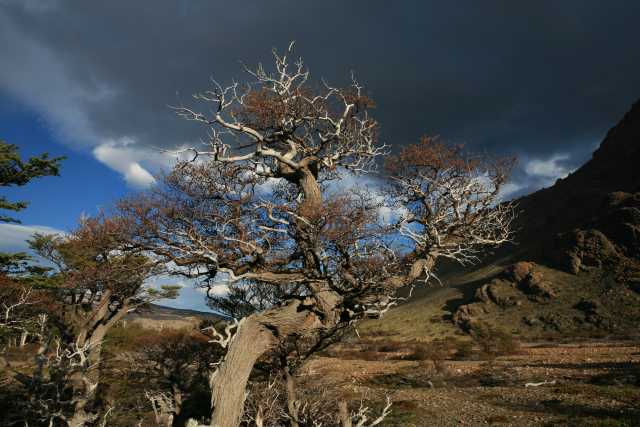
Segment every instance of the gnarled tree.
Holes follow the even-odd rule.
[[[449,167],[458,165],[457,172],[472,183],[463,188],[441,188],[442,198],[454,197],[453,212],[424,218],[415,198],[414,187],[401,185],[419,180],[419,187],[430,194],[434,177],[421,172],[430,166],[426,155],[409,169],[392,168],[397,190],[387,194],[412,213],[389,225],[379,222],[380,196],[356,191],[332,191],[327,182],[343,177],[345,173],[365,173],[386,150],[378,142],[378,123],[368,115],[373,104],[355,78],[347,89],[337,88],[324,83],[317,88],[308,82],[309,74],[300,60],[290,64],[291,46],[286,56],[275,53],[275,70],[269,74],[261,65],[249,74],[256,80],[245,87],[236,84],[226,87],[216,84],[213,89],[194,97],[214,106],[210,115],[180,105],[177,114],[206,126],[210,137],[205,147],[188,147],[181,152],[193,154],[190,160],[178,164],[161,187],[142,198],[122,202],[122,211],[138,223],[137,244],[176,266],[176,273],[199,279],[206,285],[228,284],[232,292],[238,310],[232,314],[244,315],[231,338],[223,342],[228,350],[212,379],[212,426],[237,426],[241,419],[247,381],[257,359],[290,338],[329,332],[366,316],[377,316],[398,302],[397,289],[429,277],[438,256],[455,256],[454,240],[463,260],[480,246],[502,243],[509,237],[509,209],[494,205],[505,175],[498,179],[475,163],[463,161],[463,153],[440,148],[442,155],[451,155],[436,174],[452,174],[442,185],[458,185]],[[430,237],[437,220],[442,221],[450,238],[431,244]],[[273,301],[256,309],[254,296]],[[402,155],[393,161],[399,164],[412,160]],[[423,153],[424,144],[406,149]],[[411,225],[419,219],[428,224],[422,228]]]
[[[51,425],[57,425],[61,422],[69,426],[83,426],[96,420],[98,416],[98,408],[94,407],[99,382],[103,340],[108,331],[129,312],[142,305],[157,299],[175,297],[177,289],[171,286],[158,290],[144,286],[145,280],[157,272],[158,263],[130,249],[130,226],[123,218],[109,218],[101,215],[94,218],[84,218],[77,229],[66,236],[48,235],[35,235],[30,243],[33,250],[56,266],[51,273],[51,286],[40,291],[49,301],[47,312],[51,328],[48,348],[41,349],[38,364],[48,369],[37,369],[35,376],[28,381],[35,404],[40,404],[42,417],[50,421]]]

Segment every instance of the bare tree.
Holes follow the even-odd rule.
[[[210,115],[182,106],[175,108],[179,115],[208,127],[209,139],[204,148],[190,146],[180,152],[193,154],[190,160],[178,164],[161,187],[146,196],[122,202],[122,212],[138,224],[136,244],[176,266],[176,273],[199,279],[207,286],[228,284],[232,297],[249,309],[228,313],[243,316],[234,329],[235,333],[224,341],[228,352],[212,378],[212,426],[237,426],[241,420],[247,382],[257,360],[291,337],[327,333],[366,316],[378,316],[400,301],[396,291],[421,279],[428,280],[438,256],[452,257],[462,262],[473,261],[479,247],[501,243],[509,238],[509,208],[494,203],[507,173],[497,176],[477,163],[464,160],[463,152],[439,148],[441,156],[450,155],[436,175],[450,178],[438,180],[441,201],[452,199],[450,212],[424,217],[415,194],[415,187],[427,192],[425,199],[434,195],[436,178],[427,174],[429,154],[416,158],[424,160],[404,170],[399,165],[410,160],[404,154],[394,158],[389,167],[397,187],[385,196],[408,212],[398,223],[382,224],[377,217],[382,204],[380,196],[361,191],[330,192],[329,181],[338,180],[346,173],[365,173],[386,150],[377,140],[378,126],[368,113],[374,105],[354,77],[350,86],[342,90],[326,83],[314,88],[301,59],[290,63],[291,47],[285,56],[274,52],[275,70],[268,73],[261,65],[255,70],[247,70],[255,81],[244,87],[236,83],[225,88],[214,82],[214,88],[194,97],[214,106]],[[274,298],[268,304],[258,307],[256,297],[265,294]],[[448,238],[431,241],[434,227]],[[406,149],[421,153],[428,148],[423,144]],[[429,224],[421,228],[413,225],[419,220]],[[234,311],[242,305],[231,302]],[[446,171],[457,164],[455,173]]]
[[[37,329],[37,320],[30,309],[37,303],[32,286],[21,284],[0,272],[0,344],[12,345],[12,340],[14,345],[24,346],[29,335],[36,326]]]

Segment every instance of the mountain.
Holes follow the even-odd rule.
[[[637,334],[637,320],[640,316],[640,101],[637,101],[616,126],[612,128],[588,162],[564,179],[560,179],[552,186],[516,200],[518,215],[515,243],[495,251],[482,265],[470,270],[455,269],[444,276],[445,287],[424,290],[418,298],[391,311],[384,319],[364,322],[361,333],[390,334],[408,338],[431,339],[473,331],[480,323],[506,330],[525,339],[600,336],[627,336]]]
[[[566,233],[576,228],[584,228],[600,230],[616,243],[624,248],[626,253],[638,255],[640,232],[638,228],[638,211],[640,192],[640,101],[638,101],[616,126],[609,131],[601,144],[587,163],[566,178],[560,179],[551,187],[543,189],[516,201],[521,214],[519,241],[531,251],[532,247],[546,251],[551,243],[557,240],[558,234]]]

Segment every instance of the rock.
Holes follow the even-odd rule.
[[[483,307],[483,303],[470,303],[472,304],[461,305],[456,311],[453,317],[454,323],[464,331],[469,331],[472,325],[476,318],[486,313],[486,309]]]
[[[543,272],[536,270],[536,263],[522,261],[514,264],[507,269],[504,276],[514,281],[513,286],[525,294],[530,296],[532,300],[542,301],[557,297],[550,282],[544,280]],[[503,306],[516,304],[502,297]],[[488,296],[491,297],[491,291]]]
[[[473,300],[489,304],[492,303],[504,308],[505,307],[517,305],[520,302],[514,289],[515,285],[511,282],[499,279],[494,279],[488,284],[486,284],[477,289]]]
[[[478,300],[487,303],[491,301],[488,290],[490,284],[486,284],[477,289],[474,295],[474,300]]]
[[[551,282],[547,281],[540,281],[538,282],[530,283],[528,286],[528,290],[534,297],[538,297],[537,300],[540,301],[540,299],[545,300],[556,298],[556,295],[552,287]]]
[[[502,308],[517,305],[519,301],[513,286],[512,283],[498,279],[494,279],[487,287],[486,291],[490,300]]]
[[[543,275],[541,272],[537,271],[531,271],[529,275],[524,279],[520,282],[522,283],[526,283],[528,287],[534,286],[542,282],[543,280]]]
[[[577,275],[580,271],[602,268],[605,263],[619,259],[619,255],[614,245],[601,231],[593,229],[587,230],[578,230],[558,236],[554,259],[560,268]]]
[[[572,307],[582,312],[585,316],[585,320],[590,323],[597,325],[601,325],[603,321],[602,310],[602,306],[598,301],[592,300],[587,300],[583,299]]]
[[[614,192],[609,194],[603,204],[602,210],[599,214],[597,219],[593,223],[593,227],[602,231],[625,255],[633,257],[640,257],[640,193],[636,193]]]
[[[530,296],[533,300],[541,302],[556,297],[556,295],[552,287],[551,282],[545,281],[542,272],[532,270],[527,277],[518,283],[518,287],[522,290],[522,292]]]
[[[516,283],[518,283],[525,279],[531,272],[535,265],[534,263],[525,261],[521,261],[512,265],[508,268],[505,275]]]

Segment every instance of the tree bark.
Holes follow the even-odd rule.
[[[304,205],[308,211],[319,208],[322,202],[322,198],[321,189],[314,175],[307,167],[301,170],[302,175],[300,179],[299,184],[302,188],[305,200]]]
[[[300,404],[297,398],[295,379],[290,372],[289,367],[284,366],[284,372],[286,380],[287,402],[287,407],[288,413],[291,419],[290,423],[291,427],[299,427],[299,406]]]
[[[96,314],[92,323],[83,326],[79,329],[77,344],[82,347],[88,342],[90,343],[87,352],[87,366],[80,366],[77,372],[73,373],[74,412],[73,417],[67,423],[69,427],[82,427],[98,418],[96,414],[86,411],[87,406],[91,404],[94,400],[97,389],[100,379],[100,367],[103,341],[106,334],[128,311],[128,307],[126,304],[117,311],[108,321],[104,322],[105,317],[108,315],[107,302],[104,302]],[[111,294],[109,293],[106,298]]]
[[[272,309],[262,313],[252,315],[246,318],[241,322],[235,335],[230,344],[229,349],[222,363],[211,379],[213,413],[211,420],[211,427],[235,427],[239,425],[242,416],[246,394],[246,386],[254,365],[260,357],[275,346],[281,337],[285,337],[293,333],[305,333],[322,327],[322,324],[316,315],[303,307],[303,302],[296,300],[285,306]]]
[[[339,412],[338,414],[340,421],[342,427],[352,427],[352,421],[350,413],[349,413],[347,401],[342,400],[338,404],[338,408]]]
[[[239,425],[243,411],[246,396],[245,391],[248,379],[254,365],[258,358],[267,351],[275,344],[275,338],[271,332],[261,324],[256,317],[250,316],[241,323],[225,358],[221,365],[212,377],[212,405],[214,410],[212,415],[211,426],[216,427],[235,427]]]

